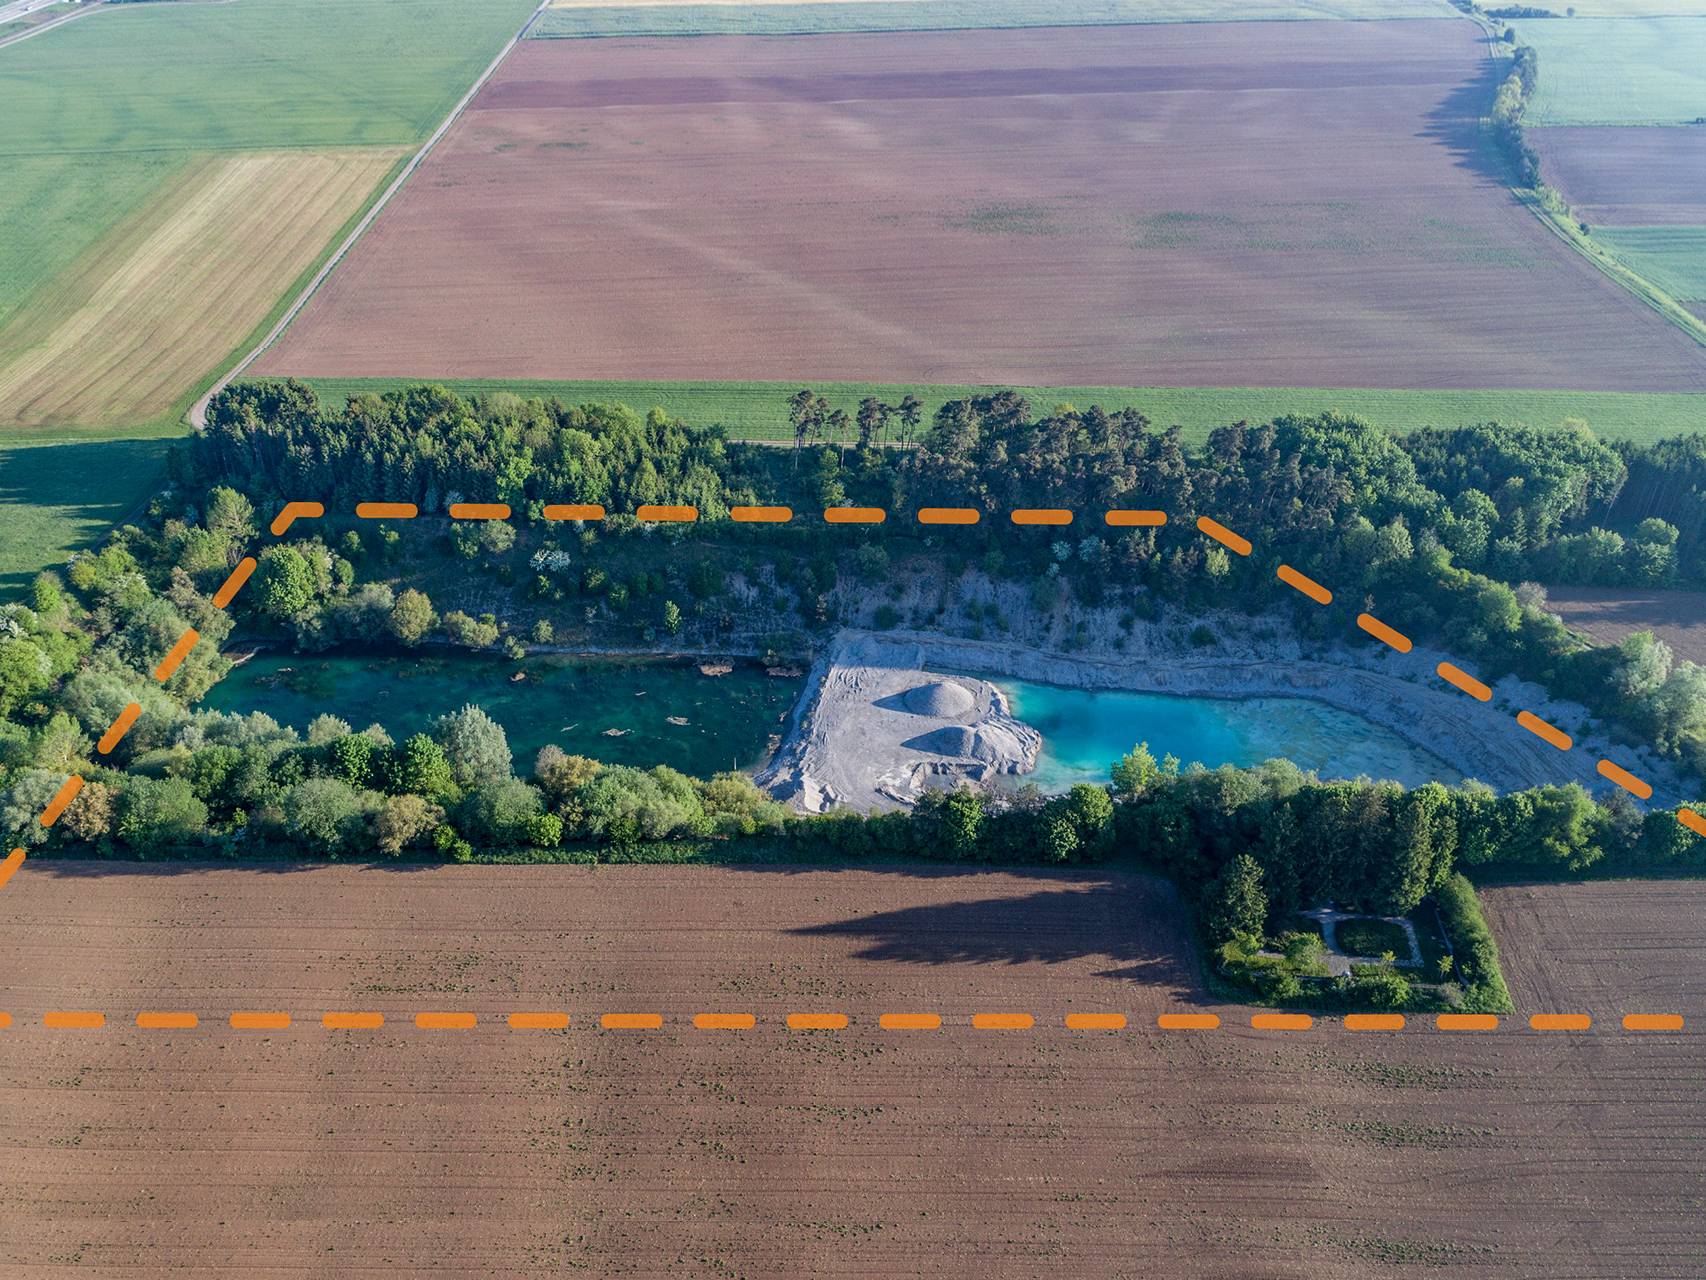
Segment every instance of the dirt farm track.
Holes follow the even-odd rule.
[[[1515,202],[1480,148],[1476,127],[1494,72],[1467,21],[1261,23],[755,38],[524,41],[253,374],[500,378],[826,379],[1084,385],[1507,387],[1675,391],[1706,390],[1706,353],[1591,268]]]
[[[0,1271],[9,1276],[422,1275],[1128,1277],[1698,1277],[1706,1266],[1703,1058],[1698,1034],[1388,1033],[1254,1032],[1234,1009],[1219,1031],[1157,1031],[1155,1012],[1204,1005],[1168,887],[1136,875],[821,869],[474,867],[236,869],[31,862],[6,890],[0,961],[11,1025],[0,1031]],[[1673,964],[1679,952],[1623,951],[1618,982],[1689,995],[1638,968]],[[1567,915],[1597,922],[1583,954],[1630,925],[1617,894]],[[289,1030],[233,1030],[225,1021],[232,1009],[292,1010]],[[567,1030],[510,1030],[503,1014],[520,1009],[570,1010]],[[102,1030],[50,1030],[42,1019],[50,1008],[106,1010]],[[1127,1031],[1066,1030],[1066,1012],[1128,1012]],[[939,1030],[880,1030],[882,1010],[939,1011]],[[697,1010],[756,1013],[751,1030],[698,1030],[689,1019]],[[432,1009],[477,1011],[473,1029],[421,1030],[412,1016]],[[199,1010],[194,1031],[138,1028],[141,1010]],[[656,1031],[600,1029],[601,1011],[662,1013]],[[326,1030],[326,1010],[383,1011],[377,1030]],[[787,1030],[785,1013],[843,1011],[843,1030]],[[975,1029],[978,1011],[1035,1013],[1030,1030]],[[1515,985],[1522,986],[1544,929],[1515,933]],[[1699,919],[1700,885],[1687,883],[1677,917]],[[1514,896],[1496,903],[1502,928],[1526,907]],[[1595,899],[1602,885],[1547,891]]]

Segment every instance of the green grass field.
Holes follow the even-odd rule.
[[[818,3],[567,5],[548,9],[529,34],[535,38],[618,36],[679,36],[713,34],[781,35],[861,31],[889,31],[1256,20],[1422,18],[1445,18],[1455,13],[1441,0],[1077,0],[1071,4],[1058,0],[846,0],[840,3]]]
[[[62,565],[71,552],[96,541],[158,490],[164,458],[173,441],[166,438],[108,439],[14,444],[0,440],[0,604],[14,599],[42,568]]]
[[[1529,125],[1619,125],[1686,124],[1706,116],[1706,16],[1643,18],[1579,18],[1559,20],[1517,20],[1514,25],[1519,41],[1536,48],[1540,78],[1524,119]]]
[[[34,298],[56,289],[102,247],[102,242],[209,154],[268,149],[419,144],[535,7],[536,0],[239,0],[235,3],[117,4],[0,51],[0,314],[2,327]],[[157,485],[163,446],[155,437],[184,432],[177,410],[164,418],[94,430],[73,424],[51,432],[0,426],[0,598],[40,567],[62,561],[67,550],[90,541]],[[33,336],[14,328],[5,339],[27,345]],[[233,332],[232,351],[251,335]],[[197,388],[183,387],[185,405]]]
[[[1180,425],[1190,440],[1202,440],[1215,427],[1241,420],[1260,421],[1284,414],[1337,410],[1352,413],[1394,431],[1492,421],[1551,426],[1572,418],[1585,420],[1605,439],[1648,440],[1706,429],[1706,394],[1682,394],[1477,390],[1461,391],[1277,388],[1072,388],[1023,389],[1037,407],[1099,404],[1108,409],[1138,407],[1160,426]],[[438,380],[464,396],[495,391],[562,399],[565,403],[618,402],[642,411],[656,406],[693,423],[722,423],[736,438],[789,439],[785,401],[800,384],[775,382],[726,383],[617,381],[522,382],[490,380]],[[862,395],[874,394],[893,404],[909,391],[923,400],[927,420],[943,401],[980,393],[988,388],[935,385],[877,385],[819,382],[813,388],[851,413]],[[307,379],[324,401],[336,404],[351,394],[382,391],[422,380],[418,379]]]
[[[0,187],[0,320],[109,231],[195,153],[247,149],[412,143],[424,139],[534,6],[523,0],[244,0],[230,4],[138,4],[112,7],[0,52],[0,166],[8,175]]]
[[[1690,302],[1706,299],[1706,226],[1598,227],[1593,228],[1593,236],[1628,266],[1677,299]]]

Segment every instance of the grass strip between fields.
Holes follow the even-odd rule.
[[[1201,442],[1214,428],[1240,421],[1260,422],[1288,414],[1312,414],[1333,410],[1353,414],[1400,434],[1426,427],[1448,428],[1491,421],[1546,427],[1574,419],[1585,421],[1602,439],[1646,442],[1700,430],[1706,425],[1706,394],[1538,390],[1394,390],[1343,388],[1016,387],[1042,410],[1067,402],[1082,410],[1095,403],[1110,411],[1137,407],[1160,428],[1179,425],[1188,441]],[[927,421],[945,401],[987,394],[992,387],[962,384],[892,384],[813,381],[530,380],[449,378],[432,380],[465,397],[499,392],[579,403],[622,403],[642,412],[656,406],[695,425],[723,424],[734,439],[791,440],[786,398],[806,385],[851,414],[865,394],[896,404],[908,391],[920,398]],[[304,378],[326,403],[341,403],[346,396],[395,390],[420,384],[420,378],[309,378]]]

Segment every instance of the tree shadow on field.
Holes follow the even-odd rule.
[[[441,859],[344,860],[274,857],[210,859],[203,855],[193,858],[162,857],[154,859],[106,858],[92,852],[59,849],[31,853],[26,864],[28,872],[67,878],[143,877],[158,878],[201,875],[211,871],[235,871],[272,876],[342,867],[361,871],[420,872],[456,865]]]
[[[1426,115],[1427,124],[1417,136],[1441,146],[1451,154],[1455,164],[1494,184],[1508,187],[1511,176],[1507,164],[1481,126],[1481,120],[1489,111],[1507,68],[1484,57],[1478,63],[1475,72]]]
[[[1202,992],[1192,941],[1184,924],[1185,912],[1172,886],[1156,878],[1135,876],[1072,887],[1048,887],[1020,896],[1000,896],[904,908],[793,930],[796,936],[864,939],[868,945],[855,953],[857,959],[916,965],[1056,965],[1082,959],[1104,959],[1111,963],[1094,975],[1158,986],[1177,999],[1199,999]]]
[[[9,444],[0,436],[0,601],[19,598],[37,572],[56,563],[69,551],[94,544],[155,491],[162,477],[164,460],[174,440],[166,438],[92,440],[57,444]]]

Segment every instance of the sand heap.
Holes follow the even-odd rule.
[[[918,715],[944,719],[956,719],[968,716],[977,708],[977,698],[963,685],[953,681],[940,680],[922,684],[907,692],[902,699],[906,709]]]
[[[816,666],[788,737],[757,780],[774,795],[809,813],[844,805],[863,810],[910,806],[926,790],[987,781],[997,774],[1029,772],[1034,766],[1042,740],[1036,730],[1016,720],[1001,690],[985,680],[927,672],[911,649],[858,633],[847,633]]]

